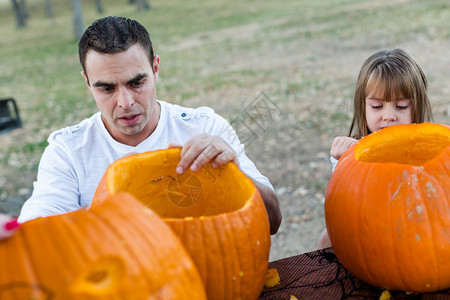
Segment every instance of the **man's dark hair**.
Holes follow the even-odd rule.
[[[88,51],[93,50],[100,53],[111,54],[117,53],[125,51],[135,44],[139,44],[145,49],[153,71],[153,64],[154,54],[151,40],[148,31],[139,22],[123,17],[109,16],[97,20],[90,26],[86,30],[80,40],[78,46],[80,62],[86,74],[85,62]]]

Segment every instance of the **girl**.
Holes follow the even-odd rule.
[[[357,80],[354,98],[354,113],[348,137],[341,136],[334,139],[332,143],[330,152],[333,172],[339,159],[348,148],[363,137],[371,133],[393,125],[428,122],[434,121],[430,104],[427,94],[427,79],[422,69],[407,52],[401,49],[385,50],[377,52],[371,56],[363,63]],[[319,240],[318,249],[332,246],[325,228]]]

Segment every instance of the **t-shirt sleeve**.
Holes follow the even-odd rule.
[[[40,217],[60,214],[76,210],[80,208],[79,199],[79,195],[78,180],[73,166],[70,157],[64,149],[64,145],[56,142],[50,142],[43,154],[40,162],[36,181],[34,183],[34,188],[32,196],[23,204],[18,221],[23,222]]]
[[[334,172],[334,170],[338,162],[339,161],[335,158],[331,156],[330,159],[332,166],[332,172]]]
[[[236,132],[229,122],[219,115],[214,114],[213,122],[208,134],[220,136],[232,147],[236,154],[238,158],[239,164],[240,169],[249,177],[254,180],[274,190],[274,189],[268,178],[260,173],[253,162],[248,158],[245,152],[244,144],[241,143],[239,138]]]

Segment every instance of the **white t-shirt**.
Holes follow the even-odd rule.
[[[339,161],[335,158],[331,156],[330,155],[330,159],[332,166],[332,172],[334,172],[334,170],[338,162]]]
[[[259,172],[253,162],[249,160],[244,151],[244,145],[240,143],[236,133],[229,123],[210,108],[202,107],[196,109],[183,107],[158,100],[161,106],[160,119],[154,132],[145,140],[135,147],[119,143],[110,136],[103,123],[100,111],[77,125],[64,128],[54,132],[48,138],[48,144],[42,156],[32,196],[23,205],[19,218],[19,223],[39,217],[54,215],[69,212],[90,205],[97,186],[108,166],[116,160],[131,152],[143,152],[167,148],[170,142],[182,145],[193,136],[202,133],[207,133],[214,136],[221,136],[234,150],[238,158],[241,170],[250,178],[273,189],[268,179]]]

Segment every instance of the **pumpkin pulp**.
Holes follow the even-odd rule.
[[[157,160],[147,159],[150,154],[144,153],[131,156],[121,159],[119,163],[113,165],[107,176],[107,183],[110,193],[129,192],[164,219],[173,218],[191,218],[206,217],[235,211],[242,208],[255,192],[255,187],[246,181],[234,179],[239,171],[234,165],[228,164],[217,169],[212,168],[209,164],[205,166],[198,172],[186,171],[182,176],[175,173],[177,159],[170,157],[178,151],[167,153],[163,160]],[[221,179],[217,180],[220,175]]]

